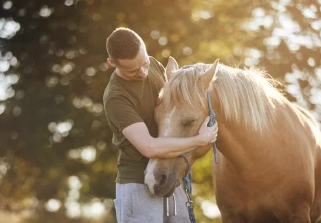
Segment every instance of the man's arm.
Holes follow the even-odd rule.
[[[123,129],[122,133],[145,157],[150,158],[173,158],[190,151],[200,146],[204,146],[215,141],[217,136],[217,124],[211,127],[207,127],[208,120],[210,119],[206,118],[201,127],[199,133],[199,135],[191,137],[185,138],[169,138],[167,137],[155,138],[150,135],[147,127],[145,123],[141,122],[135,123]]]

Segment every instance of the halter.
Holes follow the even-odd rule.
[[[194,208],[193,202],[192,199],[192,185],[191,166],[187,157],[187,155],[192,152],[191,151],[182,155],[181,155],[185,160],[187,164],[188,167],[186,172],[184,176],[183,177],[184,186],[187,198],[186,206],[188,210],[189,216],[191,223],[196,223],[196,221],[193,208]],[[209,115],[210,119],[207,125],[209,127],[213,126],[215,123],[215,113],[211,106],[211,99],[210,92],[208,89],[207,94],[207,99],[209,111]],[[216,164],[218,163],[217,158],[217,148],[215,142],[213,142],[213,146],[214,158]]]
[[[211,100],[210,91],[207,91],[207,99],[209,111],[209,115],[210,119],[207,125],[209,127],[213,126],[215,123],[215,118],[216,116],[214,110],[212,108],[211,104]],[[212,145],[214,155],[214,159],[216,164],[218,163],[217,158],[217,148],[215,142],[213,142],[213,147]]]

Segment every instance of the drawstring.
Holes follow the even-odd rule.
[[[169,216],[169,201],[167,196],[166,199],[166,206],[167,214],[165,215]]]
[[[174,216],[178,215],[177,214],[177,208],[176,204],[175,193],[173,193],[174,209]]]
[[[177,206],[176,202],[175,193],[173,193],[172,197],[173,195],[174,210],[174,216],[178,215],[177,214]],[[166,197],[166,216],[169,216],[169,197]]]

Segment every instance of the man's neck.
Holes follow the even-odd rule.
[[[127,76],[122,75],[121,71],[117,68],[116,69],[116,75],[124,80],[128,81],[132,81],[126,77]]]

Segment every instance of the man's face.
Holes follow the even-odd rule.
[[[134,80],[142,80],[146,78],[147,77],[150,63],[149,57],[147,53],[144,45],[142,44],[140,48],[140,50],[137,56],[133,59],[118,59],[118,62],[116,66],[116,71],[118,75],[124,79],[129,81]]]

